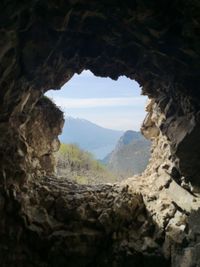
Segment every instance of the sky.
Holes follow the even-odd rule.
[[[56,104],[59,107],[64,111],[65,117],[70,116],[76,118],[86,119],[106,128],[126,131],[127,130],[134,130],[138,131],[145,116],[145,106],[148,98],[140,95],[141,91],[137,82],[129,79],[124,76],[119,77],[117,81],[115,81],[109,78],[105,78],[97,77],[90,72],[85,70],[79,75],[75,74],[60,90],[50,90],[45,94],[52,99]]]

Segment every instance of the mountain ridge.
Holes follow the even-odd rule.
[[[148,163],[150,156],[150,149],[151,145],[150,141],[145,139],[143,135],[139,132],[128,130],[123,135],[119,140],[114,150],[105,157],[102,161],[107,167],[111,171],[117,176],[119,180],[121,180],[130,176],[141,173],[146,167]]]
[[[65,126],[64,124],[62,135],[61,133],[60,138],[60,142],[65,143],[78,144],[81,148],[94,154],[97,159],[103,159],[107,154],[113,150],[117,142],[124,132],[122,131],[105,128],[96,124],[85,119],[79,118],[75,118],[70,116],[66,118]]]

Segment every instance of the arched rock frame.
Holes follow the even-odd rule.
[[[200,149],[199,140],[199,91],[200,79],[199,56],[200,52],[199,17],[200,9],[198,1],[122,1],[58,1],[31,1],[25,3],[2,1],[1,5],[0,80],[0,126],[1,134],[0,138],[1,202],[0,210],[2,217],[0,234],[2,241],[0,245],[1,265],[6,267],[14,265],[27,266],[55,266],[57,263],[55,259],[59,258],[59,266],[64,266],[66,260],[73,266],[105,266],[112,263],[119,266],[125,261],[129,264],[135,262],[136,266],[145,266],[150,257],[154,265],[162,262],[172,266],[181,266],[187,257],[188,265],[199,262],[195,238],[197,229],[192,228],[197,220],[199,214],[190,215],[191,211],[198,209],[199,174],[200,169],[199,160]],[[75,73],[79,73],[84,69],[88,69],[98,76],[108,76],[115,79],[120,75],[124,75],[139,82],[143,88],[143,92],[153,99],[148,108],[149,115],[146,119],[143,128],[144,135],[154,138],[152,158],[149,166],[140,180],[142,185],[130,179],[124,184],[116,187],[90,188],[81,188],[47,177],[52,169],[52,151],[56,149],[56,138],[63,124],[62,115],[40,97],[50,88],[59,88]],[[102,202],[97,201],[102,191],[107,195]],[[52,114],[51,120],[44,120],[45,114]],[[37,127],[41,130],[43,125],[47,131],[34,131]],[[91,203],[86,208],[79,203]],[[105,248],[101,241],[106,236]],[[93,244],[98,244],[96,251]],[[70,244],[74,244],[75,251]]]

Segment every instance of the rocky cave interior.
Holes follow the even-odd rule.
[[[0,186],[0,263],[2,267],[88,266],[156,266],[189,267],[200,266],[200,190],[199,165],[200,145],[199,139],[200,129],[200,92],[200,4],[197,0],[153,1],[103,1],[70,0],[50,1],[5,1],[0,2],[1,15],[0,20],[0,74],[0,171],[1,175]],[[61,131],[64,122],[62,113],[49,101],[42,96],[51,88],[58,89],[72,77],[74,73],[81,73],[84,69],[92,71],[95,75],[115,79],[122,75],[135,80],[142,86],[142,92],[152,100],[147,107],[148,114],[142,126],[142,133],[153,141],[151,161],[142,175],[128,179],[119,184],[112,185],[82,186],[54,176],[54,153],[59,147],[58,135]]]

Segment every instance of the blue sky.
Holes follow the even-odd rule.
[[[138,84],[134,81],[122,76],[116,81],[109,78],[102,78],[94,76],[90,71],[84,71],[79,75],[75,74],[60,90],[51,90],[46,93],[47,96],[53,99],[56,104],[65,112],[65,117],[70,116],[72,117],[86,119],[106,128],[121,130],[139,130],[142,122],[145,116],[145,105],[148,98],[140,95],[141,91]]]

